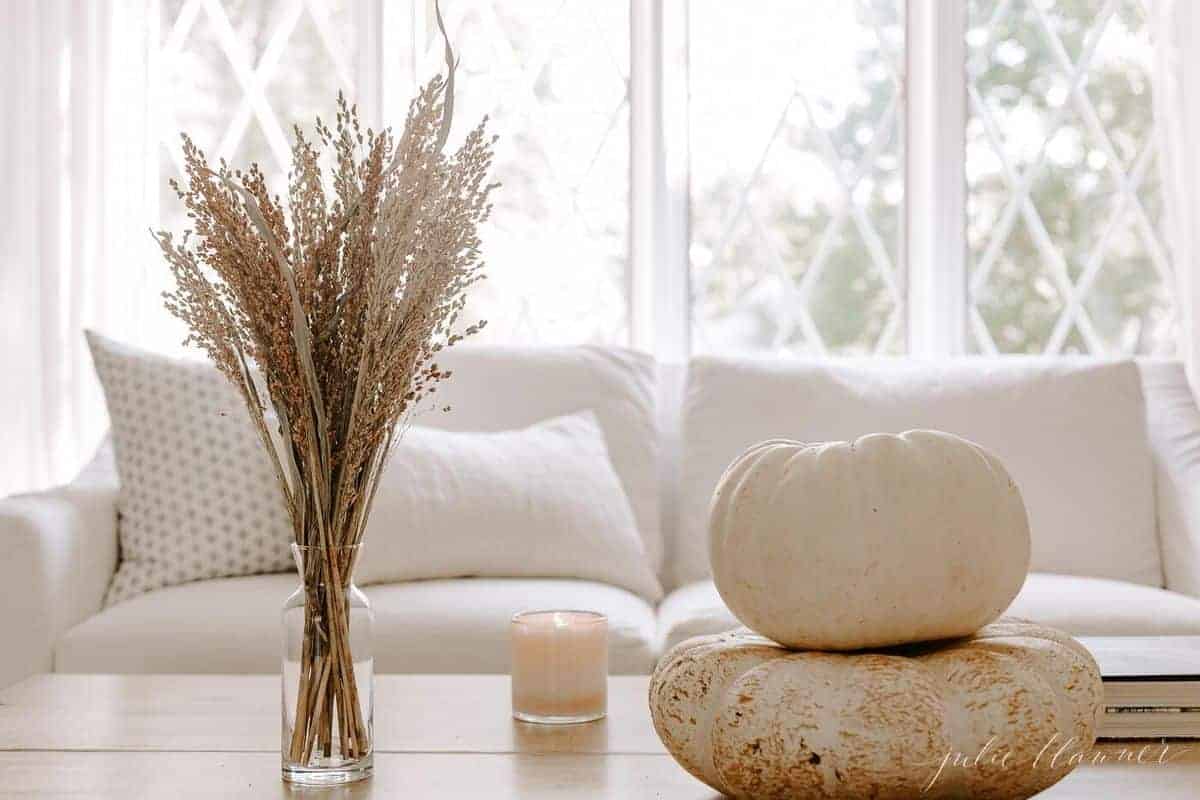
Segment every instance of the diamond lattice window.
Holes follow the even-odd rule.
[[[969,118],[967,129],[969,340],[975,352],[1125,354],[1155,352],[1170,346],[1170,268],[1161,233],[1161,205],[1150,79],[1152,53],[1144,4],[1138,0],[1050,3],[1039,0],[970,0],[967,39]]]
[[[581,0],[532,0],[515,3],[456,0],[443,3],[447,25],[461,59],[456,105],[456,136],[487,113],[498,139],[494,177],[503,184],[486,236],[489,279],[474,292],[469,312],[489,320],[486,338],[515,343],[588,341],[623,345],[628,342],[629,48],[630,9],[628,3]],[[331,118],[337,90],[354,99],[358,32],[375,8],[391,32],[418,20],[412,40],[397,42],[423,79],[444,69],[443,50],[433,22],[432,2],[375,3],[370,0],[161,0],[154,104],[158,118],[162,223],[177,230],[187,224],[165,181],[180,172],[178,132],[186,129],[208,155],[240,165],[257,160],[279,191],[284,189],[293,123],[310,128],[315,115]],[[388,124],[399,125],[412,87],[378,63],[365,65],[378,73],[385,93],[405,95]]]
[[[359,22],[353,0],[149,0],[159,22],[158,35],[151,41],[150,96],[157,166],[154,176],[160,226],[178,233],[189,227],[184,209],[166,182],[182,177],[180,131],[185,131],[214,162],[221,158],[238,167],[258,162],[275,192],[285,194],[293,125],[300,124],[310,136],[316,115],[332,121],[336,93],[340,90],[355,101],[355,31]],[[155,302],[147,302],[145,308],[147,337],[161,347],[184,340],[184,328]],[[158,261],[145,266],[146,297],[154,298],[170,285],[169,271]]]
[[[331,119],[335,94],[341,89],[354,101],[354,15],[350,0],[261,1],[251,0],[162,0],[158,9],[160,32],[153,71],[158,77],[151,100],[156,111],[164,224],[182,224],[182,210],[165,182],[181,174],[179,131],[186,131],[213,161],[222,157],[237,167],[257,161],[275,188],[282,193],[286,185],[293,125],[301,124],[309,133],[315,116]]]
[[[826,354],[893,352],[904,348],[904,308],[899,284],[903,172],[901,68],[904,56],[903,2],[759,2],[731,5],[717,0],[697,0],[689,4],[691,240],[693,347],[696,351],[745,350]]]
[[[470,311],[489,320],[485,338],[512,343],[592,342],[627,345],[629,336],[628,243],[630,145],[630,12],[629,3],[586,0],[524,0],[520,2],[458,0],[442,3],[447,26],[461,58],[455,113],[458,135],[487,113],[491,129],[497,136],[494,178],[502,184],[485,236],[489,276],[473,295]],[[419,74],[430,75],[443,65],[442,44],[427,24],[426,48]]]
[[[906,264],[904,254],[905,4],[903,0],[762,0],[739,4],[710,0],[675,5],[687,56],[686,177],[690,237],[663,227],[664,263],[630,262],[631,152],[666,159],[654,141],[640,141],[631,125],[631,14],[646,8],[613,0],[454,0],[442,4],[461,61],[455,135],[486,113],[498,137],[495,177],[504,184],[485,235],[490,276],[473,295],[469,313],[489,320],[486,339],[516,343],[630,343],[632,297],[658,269],[680,271],[667,284],[685,283],[678,253],[686,247],[692,352],[748,350],[816,355],[896,353],[906,350],[906,279],[911,271],[945,270],[967,286],[966,350],[984,353],[1144,353],[1168,350],[1174,325],[1153,124],[1146,0],[967,0],[966,263]],[[397,125],[415,77],[427,78],[443,66],[430,0],[146,0],[158,20],[150,68],[161,224],[179,230],[187,223],[165,180],[179,175],[178,131],[187,129],[207,153],[235,164],[258,161],[282,192],[292,125],[329,115],[338,89],[355,98],[357,77],[370,75]],[[651,117],[678,104],[651,57],[639,49],[637,80],[656,86],[663,107],[643,109]],[[687,325],[663,313],[657,340],[688,341]],[[963,73],[955,71],[916,91],[962,91]],[[363,52],[369,24],[393,39],[381,54]],[[162,288],[168,273],[157,265],[146,268],[149,289]],[[909,224],[929,225],[918,203]],[[409,66],[390,73],[393,58]]]

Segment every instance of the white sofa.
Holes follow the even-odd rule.
[[[418,422],[461,430],[504,430],[584,408],[593,408],[605,432],[611,459],[631,502],[647,552],[668,594],[657,607],[618,587],[571,579],[461,578],[364,587],[376,610],[376,669],[385,672],[506,672],[508,620],[515,611],[536,607],[587,607],[609,614],[613,672],[646,673],[663,649],[688,636],[728,629],[736,624],[709,581],[703,525],[713,484],[726,464],[747,445],[774,435],[815,441],[911,427],[940,427],[978,441],[1000,453],[1025,495],[1033,529],[1033,571],[1010,612],[1082,635],[1200,634],[1200,416],[1179,363],[1004,360],[827,362],[694,358],[681,387],[679,369],[659,368],[647,357],[626,351],[583,347],[533,350],[463,347],[446,360],[455,373],[442,398],[454,409],[447,415],[427,415]],[[278,610],[295,585],[294,575],[280,574],[203,581],[155,591],[105,609],[100,604],[118,559],[118,484],[110,448],[105,446],[74,482],[58,489],[0,500],[0,594],[4,601],[4,645],[0,653],[0,687],[37,671],[84,672],[275,672],[278,667]]]

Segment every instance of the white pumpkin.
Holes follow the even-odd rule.
[[[897,435],[874,434],[849,442],[807,444],[784,440],[767,441],[750,448],[727,469],[716,489],[711,508],[709,539],[714,584],[731,611],[748,627],[789,647],[825,650],[853,650],[968,635],[1001,615],[1021,588],[1028,569],[1031,548],[1028,521],[1020,492],[997,457],[980,446],[945,432],[916,430]]]
[[[1011,798],[1028,798],[1064,777],[1092,747],[1103,695],[1099,669],[1085,648],[1059,631],[1014,620],[1004,620],[981,629],[974,638],[892,649],[885,652],[847,654],[791,651],[746,630],[688,639],[661,658],[650,685],[649,704],[656,731],[671,755],[690,773],[721,793],[737,798]]]

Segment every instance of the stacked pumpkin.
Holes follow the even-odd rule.
[[[1059,631],[1016,620],[997,620],[1019,591],[1029,566],[1029,521],[1018,489],[997,457],[976,444],[940,431],[911,431],[898,435],[875,434],[852,441],[809,445],[777,439],[750,448],[726,470],[710,507],[710,556],[715,584],[728,607],[749,629],[685,640],[662,658],[651,681],[650,704],[656,731],[672,755],[690,773],[719,791],[737,798],[1028,797],[1063,778],[1093,745],[1103,689],[1095,661],[1081,645]]]

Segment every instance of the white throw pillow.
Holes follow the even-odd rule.
[[[419,427],[409,429],[391,456],[377,492],[356,577],[360,584],[431,578],[475,576],[508,577],[575,577],[621,586],[651,601],[661,597],[661,588],[648,560],[628,499],[609,459],[604,434],[591,411],[551,419],[520,430],[480,433],[455,432]]]
[[[290,552],[291,527],[272,467],[236,390],[208,362],[172,358],[139,350],[88,331],[87,338],[108,408],[120,487],[118,499],[120,562],[104,601],[107,606],[154,589],[202,579],[294,570]]]
[[[588,346],[553,346],[521,347],[464,343],[440,352],[438,366],[453,372],[453,378],[439,385],[433,399],[436,408],[450,407],[450,412],[430,411],[413,420],[418,424],[443,430],[496,432],[520,429],[548,419],[588,410],[594,412],[604,435],[610,461],[626,492],[652,567],[659,573],[663,563],[663,543],[659,504],[661,494],[657,413],[657,365],[649,355],[619,348]]]

